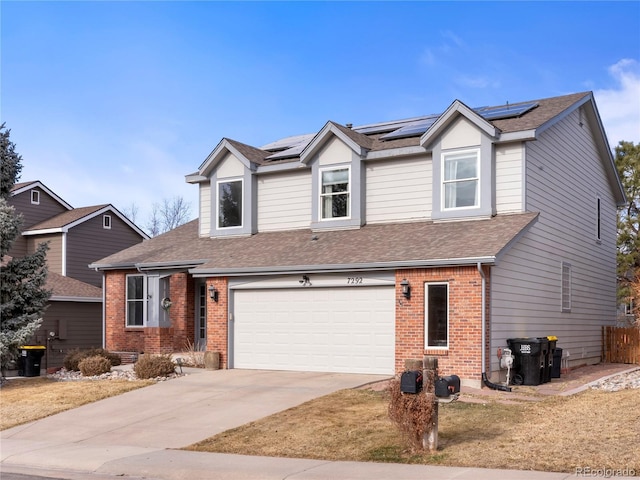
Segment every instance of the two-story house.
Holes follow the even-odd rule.
[[[458,374],[466,384],[480,386],[483,372],[498,378],[497,348],[506,347],[508,338],[556,335],[574,365],[601,361],[601,325],[616,324],[616,206],[626,202],[592,93],[576,94],[493,107],[471,108],[456,99],[442,114],[357,126],[328,122],[317,133],[288,137],[257,148],[224,137],[195,172],[185,179],[199,188],[199,219],[92,264],[104,273],[106,347],[111,349],[152,352],[178,352],[189,342],[220,354],[222,368],[267,369],[392,374],[403,370],[405,360],[438,355],[441,374]]]
[[[89,264],[100,258],[122,250],[150,237],[111,205],[102,205],[74,208],[39,181],[16,183],[11,191],[9,202],[23,218],[21,233],[8,254],[13,257],[20,257],[34,252],[38,244],[46,242],[50,245],[47,254],[48,275],[46,288],[53,292],[41,325],[34,338],[35,343],[48,346],[45,363],[48,367],[61,366],[67,351],[77,348],[101,347],[103,343],[102,273],[89,268]]]

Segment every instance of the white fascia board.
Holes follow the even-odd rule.
[[[470,121],[477,127],[489,136],[494,139],[499,137],[500,130],[462,102],[455,100],[447,109],[422,136],[420,140],[420,145],[429,150],[432,143],[442,131],[450,125],[460,114]]]
[[[346,272],[380,270],[390,270],[410,268],[424,268],[450,266],[472,265],[483,264],[494,265],[496,260],[494,256],[484,257],[444,259],[376,263],[354,264],[279,266],[267,267],[250,267],[235,269],[197,268],[189,270],[190,274],[197,278],[216,276],[268,275],[285,273],[290,274],[298,274],[322,272]]]
[[[68,230],[68,226],[64,226],[66,227],[59,227],[46,229],[36,230],[29,230],[22,232],[22,236],[39,235],[57,233],[66,233]]]
[[[223,138],[198,169],[198,176],[207,177],[209,173],[213,168],[224,156],[228,152],[232,153],[235,156],[242,162],[244,166],[250,169],[253,169],[252,163],[234,147],[230,143],[226,138]]]
[[[102,303],[102,297],[84,297],[62,296],[53,296],[48,300],[53,301],[65,302],[88,303]]]
[[[356,153],[361,156],[366,155],[366,149],[365,149],[346,135],[331,122],[328,122],[305,148],[300,155],[300,161],[305,165],[324,144],[328,137],[332,134],[339,138],[340,140]]]
[[[73,207],[53,192],[40,181],[34,181],[22,187],[11,192],[11,196],[13,196],[35,188],[40,188],[53,198],[68,210],[73,210]]]

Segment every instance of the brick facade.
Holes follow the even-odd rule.
[[[428,269],[409,269],[396,271],[396,372],[401,372],[405,367],[405,360],[414,359],[422,359],[424,355],[437,356],[440,375],[454,374],[473,381],[480,381],[482,372],[481,349],[482,326],[481,305],[482,278],[476,266],[447,267]],[[425,349],[425,282],[447,282],[449,287],[449,347],[445,349]],[[411,283],[411,299],[404,298],[400,282],[405,278]],[[489,325],[488,308],[485,340],[488,353]],[[488,293],[489,272],[485,269],[486,279],[487,307],[489,303]]]
[[[166,328],[154,327],[126,327],[126,275],[140,273],[134,270],[114,270],[105,272],[106,303],[105,308],[105,348],[114,351],[162,354],[177,352],[185,350],[189,342],[193,343],[195,323],[195,280],[186,273],[173,274],[170,279],[170,292],[172,303],[169,313],[171,320],[171,327]]]
[[[440,375],[456,374],[464,379],[480,382],[481,376],[481,334],[482,330],[481,299],[482,278],[476,266],[463,266],[426,269],[396,270],[395,369],[399,373],[405,369],[405,359],[421,359],[426,355],[438,356]],[[183,351],[189,342],[193,342],[195,323],[195,280],[186,273],[172,274],[170,281],[170,291],[173,304],[170,310],[171,328],[125,328],[125,316],[126,274],[136,271],[107,271],[106,275],[107,302],[105,311],[106,327],[106,348],[115,351],[131,351],[151,353],[167,353]],[[229,313],[228,278],[208,278],[206,282],[207,320],[207,350],[220,352],[220,368],[228,368],[228,317]],[[425,282],[446,282],[449,287],[449,347],[445,349],[424,349],[425,328]],[[489,351],[489,268],[484,268],[487,281],[487,327],[485,339],[487,346],[487,366]],[[408,300],[402,294],[401,281],[406,278],[411,283],[411,296]],[[218,292],[218,302],[209,297],[209,286],[215,287]]]

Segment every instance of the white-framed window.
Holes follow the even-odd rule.
[[[562,261],[561,266],[561,311],[566,313],[571,312],[571,301],[572,279],[572,269],[571,264]]]
[[[243,209],[243,179],[217,181],[217,209],[218,213],[217,220],[217,228],[233,228],[242,227]]]
[[[350,218],[350,167],[339,167],[337,168],[329,168],[320,170],[320,219],[325,220],[343,218]]]
[[[31,204],[39,205],[40,203],[40,191],[35,189],[32,189],[31,192]]]
[[[103,218],[103,228],[106,229],[111,229],[111,215],[104,215]]]
[[[141,327],[145,325],[147,302],[147,284],[145,275],[134,274],[126,276],[126,327]]]
[[[449,289],[447,283],[425,283],[425,348],[429,349],[436,348],[448,348],[449,318]]]
[[[480,154],[478,149],[442,153],[442,181],[443,209],[447,210],[467,208],[474,208],[479,206],[480,190],[479,184],[480,172]]]
[[[598,196],[596,199],[596,241],[600,242],[601,240],[601,200]]]

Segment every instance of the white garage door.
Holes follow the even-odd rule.
[[[264,290],[240,290],[235,292],[233,329],[234,341],[234,368],[240,368],[353,373],[394,374],[395,342],[395,318],[394,287],[379,287],[274,289]]]

